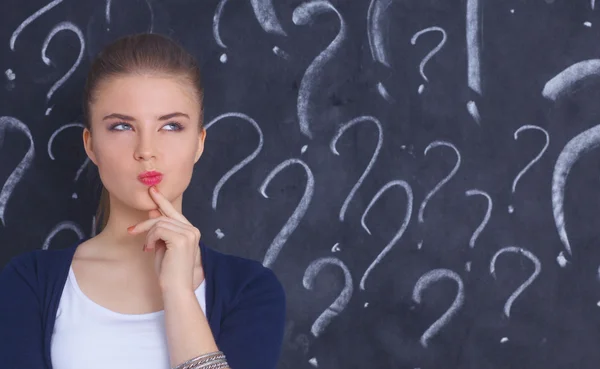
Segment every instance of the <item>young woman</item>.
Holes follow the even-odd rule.
[[[122,38],[105,48],[93,62],[85,85],[83,143],[88,156],[97,167],[103,187],[98,215],[101,232],[64,249],[36,250],[13,257],[0,273],[0,366],[4,368],[41,369],[201,368],[268,369],[276,367],[282,345],[286,306],[284,290],[273,272],[256,261],[217,252],[202,243],[200,231],[182,215],[182,194],[190,183],[194,165],[202,155],[206,133],[203,127],[203,91],[197,61],[172,39],[155,34],[139,34]]]

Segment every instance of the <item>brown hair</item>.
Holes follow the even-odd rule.
[[[84,125],[91,133],[90,107],[94,99],[94,94],[100,82],[119,75],[136,74],[164,74],[180,78],[189,83],[195,88],[199,102],[200,110],[199,126],[202,127],[204,114],[203,103],[204,92],[202,85],[200,69],[197,60],[178,43],[167,36],[149,33],[141,33],[122,37],[105,47],[96,57],[93,61],[87,76],[84,89],[83,104],[83,117]],[[109,194],[100,181],[102,190],[96,214],[96,224],[100,229],[104,228],[108,220],[110,207]]]

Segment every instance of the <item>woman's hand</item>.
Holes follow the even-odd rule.
[[[199,243],[201,235],[200,231],[195,227],[180,213],[175,209],[168,199],[163,196],[153,185],[149,190],[150,196],[158,206],[158,210],[151,210],[149,216],[152,218],[128,228],[129,234],[137,234],[147,231],[144,252],[155,252],[155,268],[162,291],[185,290],[194,292],[194,271],[202,271]]]

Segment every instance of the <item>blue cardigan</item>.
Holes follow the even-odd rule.
[[[275,369],[280,355],[284,331],[286,304],[284,289],[272,270],[253,260],[225,254],[212,249],[200,241],[200,246],[206,284],[206,315],[219,349],[224,352],[232,369]],[[14,369],[51,369],[50,343],[59,302],[76,248],[85,239],[66,249],[35,250],[13,257],[0,273],[0,367]]]

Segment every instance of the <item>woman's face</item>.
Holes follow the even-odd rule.
[[[200,108],[192,85],[180,79],[170,77],[150,75],[127,75],[115,77],[102,81],[94,93],[94,100],[90,108],[90,115],[92,131],[84,130],[84,146],[89,157],[98,167],[102,183],[114,199],[136,209],[143,210],[155,209],[156,205],[148,195],[148,186],[138,180],[138,175],[144,171],[155,170],[163,174],[162,180],[156,187],[172,202],[183,194],[190,182],[194,165],[200,157],[204,146],[205,130],[198,127]]]

